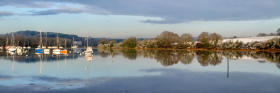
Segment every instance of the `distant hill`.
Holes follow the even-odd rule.
[[[20,31],[14,32],[14,34],[15,36],[20,35],[27,37],[33,37],[34,36],[39,37],[40,36],[40,32],[36,31],[24,30],[26,31]],[[73,37],[76,38],[82,38],[77,36],[78,35],[68,34],[58,33],[58,36],[61,38],[67,38],[72,39]],[[53,37],[53,38],[57,37],[57,33],[53,32],[47,32],[42,32],[42,37],[45,37],[46,35],[46,33],[47,33],[47,37]],[[8,33],[6,34],[2,34],[2,36],[5,35],[11,36],[12,34],[13,33]]]
[[[47,37],[49,37],[56,38],[58,33],[58,37],[61,38],[71,39],[72,40],[74,36],[76,42],[77,41],[81,41],[83,43],[83,47],[85,43],[86,45],[86,40],[85,42],[86,37],[80,37],[76,35],[70,34],[59,33],[51,32],[42,32],[41,35],[42,33],[42,37],[46,37],[46,33],[47,33]],[[26,31],[18,31],[14,32],[14,36],[17,37],[15,36],[21,35],[27,37],[40,37],[40,32],[38,31],[24,30]],[[89,37],[89,45],[93,46],[97,46],[99,41],[103,38],[93,38]],[[7,33],[5,34],[0,34],[0,36],[6,36],[11,37],[12,35],[12,33]],[[122,42],[124,40],[122,39],[114,39],[118,42]],[[108,40],[112,40],[111,38],[107,38]]]
[[[47,37],[49,37],[56,38],[58,33],[58,37],[61,38],[71,39],[72,40],[74,36],[75,40],[76,41],[80,41],[82,42],[82,46],[84,46],[86,43],[85,39],[87,38],[85,37],[80,37],[76,35],[70,34],[59,33],[51,32],[42,32],[42,37],[46,37],[46,33],[47,33]],[[40,37],[40,32],[38,31],[24,30],[26,31],[18,31],[14,32],[15,37],[16,36],[21,35],[27,37]],[[99,41],[102,39],[103,39],[103,37],[101,38],[93,38],[89,37],[89,45],[93,46],[97,46]],[[120,39],[107,38],[105,39],[112,40],[116,40],[117,42],[121,42],[125,39],[118,38]],[[12,33],[7,33],[5,34],[0,34],[0,36],[6,36],[11,37],[12,35]],[[153,38],[137,38],[138,40],[142,40],[146,39],[145,40],[151,39]],[[194,40],[198,39],[196,38],[198,37],[193,37]]]

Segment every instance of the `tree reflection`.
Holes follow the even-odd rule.
[[[215,66],[220,64],[221,62],[222,64],[223,57],[226,57],[230,59],[228,60],[236,60],[244,58],[249,59],[253,59],[257,60],[262,63],[267,62],[277,63],[276,64],[278,68],[279,67],[280,61],[280,52],[259,51],[211,51],[195,50],[197,51],[191,50],[168,50],[148,49],[136,49],[138,50],[132,49],[98,49],[98,51],[101,57],[105,58],[111,55],[113,60],[113,58],[116,53],[123,55],[124,58],[127,58],[131,60],[136,60],[137,57],[156,59],[158,63],[159,62],[164,66],[170,66],[176,64],[180,61],[183,64],[191,64],[196,56],[197,59],[201,66],[207,66],[211,65]]]
[[[121,51],[123,54],[124,58],[127,58],[131,60],[136,60],[137,56],[137,53],[135,49],[124,49]]]
[[[198,62],[202,65],[200,66],[206,66],[213,65],[215,66],[221,63],[222,62],[221,60],[223,59],[220,52],[214,51],[196,51],[197,57]]]
[[[243,57],[243,55],[242,51],[222,51],[222,55],[230,59],[239,59]]]
[[[103,58],[107,58],[110,54],[109,50],[111,49],[98,49],[99,55]]]
[[[191,64],[195,56],[195,52],[193,51],[184,51],[180,50],[179,52],[178,50],[178,56],[182,64]]]
[[[179,62],[179,58],[177,56],[177,52],[176,51],[168,50],[159,50],[157,54],[158,54],[157,61],[158,62],[159,62],[164,66],[169,66],[175,64],[177,64]]]

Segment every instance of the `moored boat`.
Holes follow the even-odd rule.
[[[42,41],[41,28],[40,29],[40,40],[39,45],[36,49],[35,47],[35,54],[36,52],[39,53],[43,53],[42,45]]]
[[[89,38],[88,33],[88,26],[87,28],[87,48],[85,52],[84,50],[85,55],[87,53],[93,53],[92,47],[89,47],[88,44],[88,36]]]

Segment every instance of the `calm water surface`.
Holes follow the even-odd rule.
[[[85,49],[69,49],[69,54],[35,54],[34,50],[26,50],[22,53],[9,53],[4,50],[0,50],[0,92],[3,93],[10,92],[14,93],[39,92],[49,92],[70,93],[81,92],[102,93],[180,93],[246,93],[250,92],[257,93],[280,93],[280,53],[274,52],[233,51],[198,51],[176,50],[124,50],[94,49],[94,53],[91,55],[84,55],[79,53]]]

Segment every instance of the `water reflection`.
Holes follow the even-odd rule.
[[[192,63],[195,56],[196,56],[197,61],[202,65],[200,66],[207,66],[211,65],[214,66],[218,65],[222,63],[223,57],[229,58],[229,60],[247,59],[258,60],[258,62],[263,63],[268,61],[269,62],[276,63],[278,67],[279,66],[280,52],[276,52],[258,51],[212,51],[192,50],[151,50],[137,49],[139,50],[131,49],[121,49],[123,50],[117,49],[98,49],[99,54],[102,58],[106,58],[110,56],[111,55],[113,60],[113,58],[116,54],[120,54],[121,55],[125,58],[127,58],[131,60],[135,60],[138,58],[136,57],[141,57],[155,59],[164,66],[170,66],[176,64],[180,62],[183,64],[190,64]]]
[[[221,62],[222,58],[223,60],[221,52],[217,51],[212,51],[214,52],[210,51],[196,51],[198,63],[199,62],[201,65],[202,66],[214,65],[215,66],[221,63],[222,61]]]
[[[272,92],[279,92],[280,90],[276,87],[280,84],[279,79],[280,75],[278,71],[280,67],[279,60],[279,52],[245,51],[213,51],[191,50],[166,50],[124,49],[94,49],[94,54],[82,54],[78,50],[70,49],[68,50],[68,54],[54,53],[42,53],[36,54],[34,50],[28,50],[20,55],[17,53],[5,52],[7,51],[0,52],[0,58],[1,62],[0,69],[0,90],[13,91],[19,89],[27,89],[21,92],[67,92],[79,92],[83,90],[86,92],[95,92],[99,93],[104,92],[110,93],[115,92],[123,92],[127,91],[143,93],[142,89],[146,92],[151,92],[153,91],[159,93],[168,92],[185,93],[186,88],[191,91],[201,93],[205,92],[222,93],[229,93],[226,91],[222,91],[223,89],[235,92],[244,92],[241,87],[246,87],[250,88],[250,92],[254,92],[255,88],[260,90],[256,91],[266,92],[264,88],[270,88],[277,89]],[[149,86],[149,88],[145,88],[142,86]],[[258,86],[254,85],[257,81]],[[178,89],[174,89],[174,85]],[[155,87],[155,84],[160,85]],[[240,89],[238,90],[231,90],[233,89]],[[214,89],[208,89],[214,87]],[[221,86],[226,86],[222,88]]]
[[[210,65],[214,66],[218,65],[222,63],[223,58],[229,58],[229,60],[249,59],[254,60],[258,60],[258,62],[263,63],[267,62],[274,63],[275,63],[278,68],[279,66],[280,56],[280,52],[255,51],[217,51],[187,50],[151,50],[137,49],[139,50],[131,49],[98,49],[96,53],[103,58],[106,58],[111,57],[112,63],[114,58],[117,55],[121,55],[125,58],[129,59],[130,60],[135,60],[138,58],[147,58],[154,59],[158,62],[164,66],[169,66],[180,63],[188,65],[189,64],[193,64],[191,63],[195,60],[193,59],[196,58],[200,65],[203,66],[210,66]],[[80,57],[79,53],[81,52],[77,50],[68,50],[71,51],[70,56],[68,54],[54,53],[37,53],[36,54],[34,50],[25,50],[25,52],[18,54],[14,52],[8,52],[4,51],[0,52],[0,56],[5,56],[7,57],[2,59],[7,60],[13,60],[16,62],[32,63],[36,62],[40,62],[43,60],[47,62],[52,62],[56,61],[57,62],[60,60],[64,60],[64,65],[68,64],[67,63],[67,59],[72,60],[72,59],[76,59]],[[62,55],[64,58],[60,59]],[[57,63],[58,68],[59,67],[59,63]]]
[[[89,61],[93,60],[92,59],[92,54],[91,53],[87,53],[86,52],[85,57],[87,60],[87,65],[85,69],[87,74],[86,79],[87,77],[87,81],[88,83],[88,79],[89,69]]]

